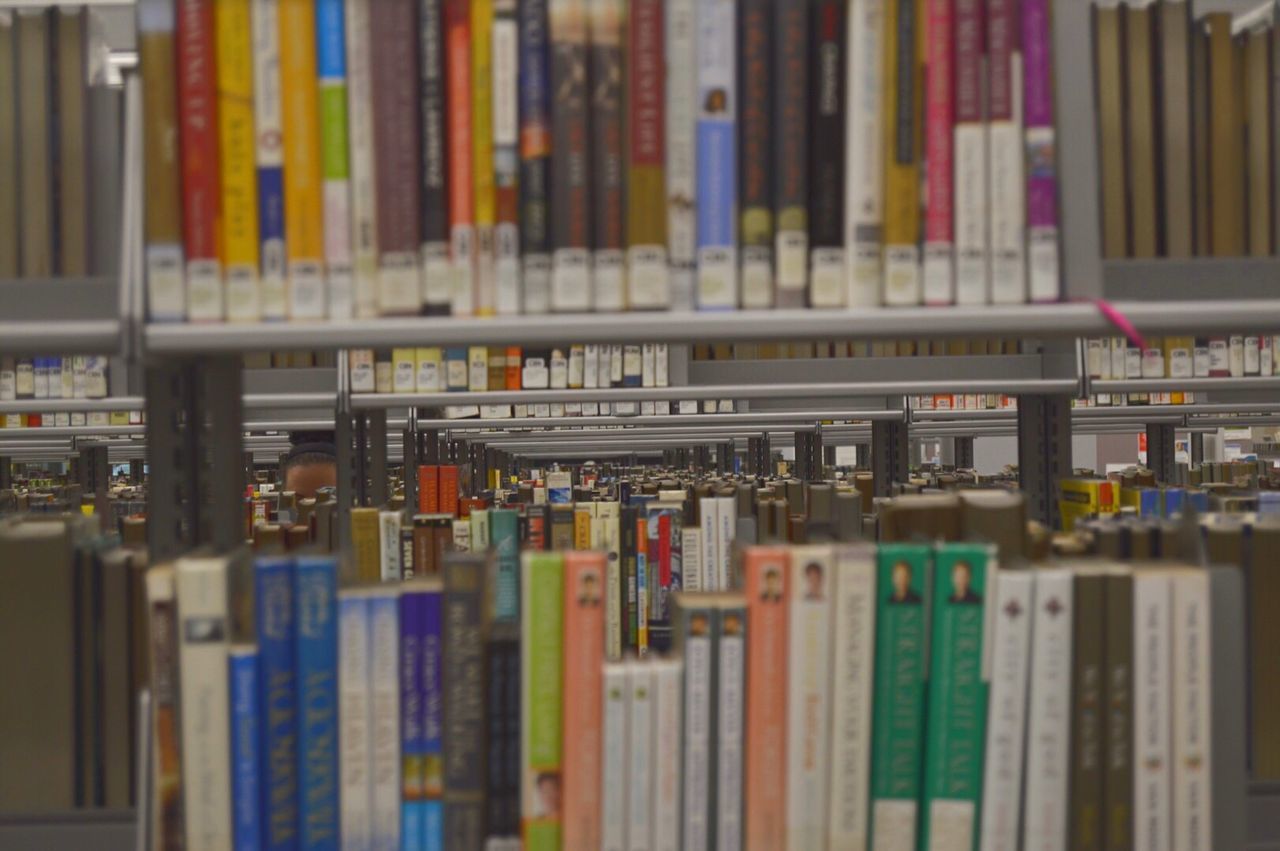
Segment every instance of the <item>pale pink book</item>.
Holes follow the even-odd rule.
[[[601,839],[602,678],[604,659],[605,555],[600,552],[571,551],[564,554],[563,727],[562,785],[563,791],[562,848],[599,848]]]
[[[787,678],[787,577],[789,565],[789,550],[783,547],[755,546],[745,550],[743,568],[749,627],[747,634],[747,679],[745,781],[746,851],[767,851],[786,847],[786,800]]]

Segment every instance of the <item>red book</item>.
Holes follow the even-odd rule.
[[[522,349],[518,346],[508,346],[506,350],[505,389],[510,390],[522,390]]]
[[[418,512],[425,514],[439,513],[439,467],[435,465],[421,465],[418,469]]]
[[[658,570],[659,584],[662,589],[671,589],[672,550],[671,534],[672,518],[669,513],[664,513],[659,516],[658,527]]]
[[[564,554],[563,730],[562,781],[563,794],[562,847],[572,849],[599,848],[601,840],[601,776],[603,719],[602,670],[604,659],[604,623],[605,557],[603,553],[572,551]]]
[[[527,516],[528,529],[527,542],[528,547],[533,550],[546,550],[546,526],[547,518],[546,513],[542,510],[546,506],[532,506]]]
[[[955,117],[954,0],[928,0],[926,28],[926,65],[927,69],[925,144],[928,166],[926,180],[924,296],[926,304],[948,304],[954,301],[953,265],[952,256],[954,240],[953,225],[953,144]]]
[[[458,492],[458,478],[459,474],[458,467],[454,465],[440,465],[439,470],[439,512],[457,516],[459,507]]]
[[[779,791],[786,788],[787,690],[779,684],[787,683],[788,631],[787,575],[789,570],[789,549],[757,546],[746,549],[743,562],[744,582],[750,628],[747,632],[747,665],[745,783],[746,851],[766,851],[786,847],[786,796]]]
[[[191,279],[218,282],[220,202],[219,160],[213,0],[178,0],[176,21],[177,87],[182,172],[183,236],[189,291],[189,319],[220,319],[222,314],[221,298],[213,305],[201,296],[192,304]]]

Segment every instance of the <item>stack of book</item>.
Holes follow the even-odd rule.
[[[552,312],[999,303],[1057,300],[1059,281],[1051,23],[1047,0],[979,0],[931,5],[873,0],[793,2],[714,0],[429,0],[279,0],[258,4],[146,0],[139,5],[147,200],[145,235],[150,317],[155,321],[296,320],[417,314],[461,316]]]
[[[0,415],[0,428],[15,428],[45,426],[91,425],[96,426],[141,424],[141,411],[123,412],[77,412],[39,413],[40,401],[55,399],[99,399],[108,397],[108,358],[104,356],[78,356],[24,358],[0,357],[0,401],[31,400],[32,414],[12,413]]]
[[[1194,402],[1195,394],[1178,390],[1176,379],[1229,378],[1269,376],[1280,373],[1274,354],[1277,336],[1254,333],[1197,337],[1179,337],[1147,338],[1144,348],[1122,337],[1087,339],[1086,344],[1086,368],[1092,380],[1125,380],[1170,379],[1171,391],[1134,394],[1097,394],[1086,402],[1099,405],[1148,404],[1178,404]]]

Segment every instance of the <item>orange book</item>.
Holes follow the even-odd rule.
[[[755,546],[745,549],[743,565],[745,590],[750,628],[747,632],[747,665],[745,781],[746,851],[784,848],[787,842],[785,790],[787,719],[787,578],[790,552],[785,547]]]
[[[439,513],[439,465],[421,465],[418,469],[418,512],[426,514]]]
[[[438,512],[457,516],[459,507],[458,496],[459,472],[458,467],[454,465],[441,465],[439,469],[438,488]]]
[[[604,654],[604,585],[605,557],[603,553],[571,551],[564,554],[563,662],[562,847],[568,849],[599,848],[601,843],[602,673]]]
[[[522,366],[523,360],[521,346],[507,346],[506,354],[505,390],[522,390]]]

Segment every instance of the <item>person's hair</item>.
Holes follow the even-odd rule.
[[[323,464],[328,465],[336,464],[336,446],[331,432],[298,432],[290,435],[291,448],[284,458],[281,465],[281,477],[286,476],[293,468]]]
[[[287,475],[290,470],[300,467],[323,464],[328,465],[336,465],[336,453],[327,453],[323,451],[303,451],[296,454],[292,452],[285,458],[282,469],[282,475]]]
[[[958,560],[954,563],[953,568],[962,568],[971,575],[973,571],[972,566],[966,561],[962,560]]]
[[[811,562],[804,568],[805,576],[815,574],[821,576],[823,571],[822,566],[816,562]]]
[[[538,774],[535,781],[535,785],[539,785],[543,782],[549,780],[554,781],[558,783],[560,778],[558,774],[554,772],[543,772]]]

